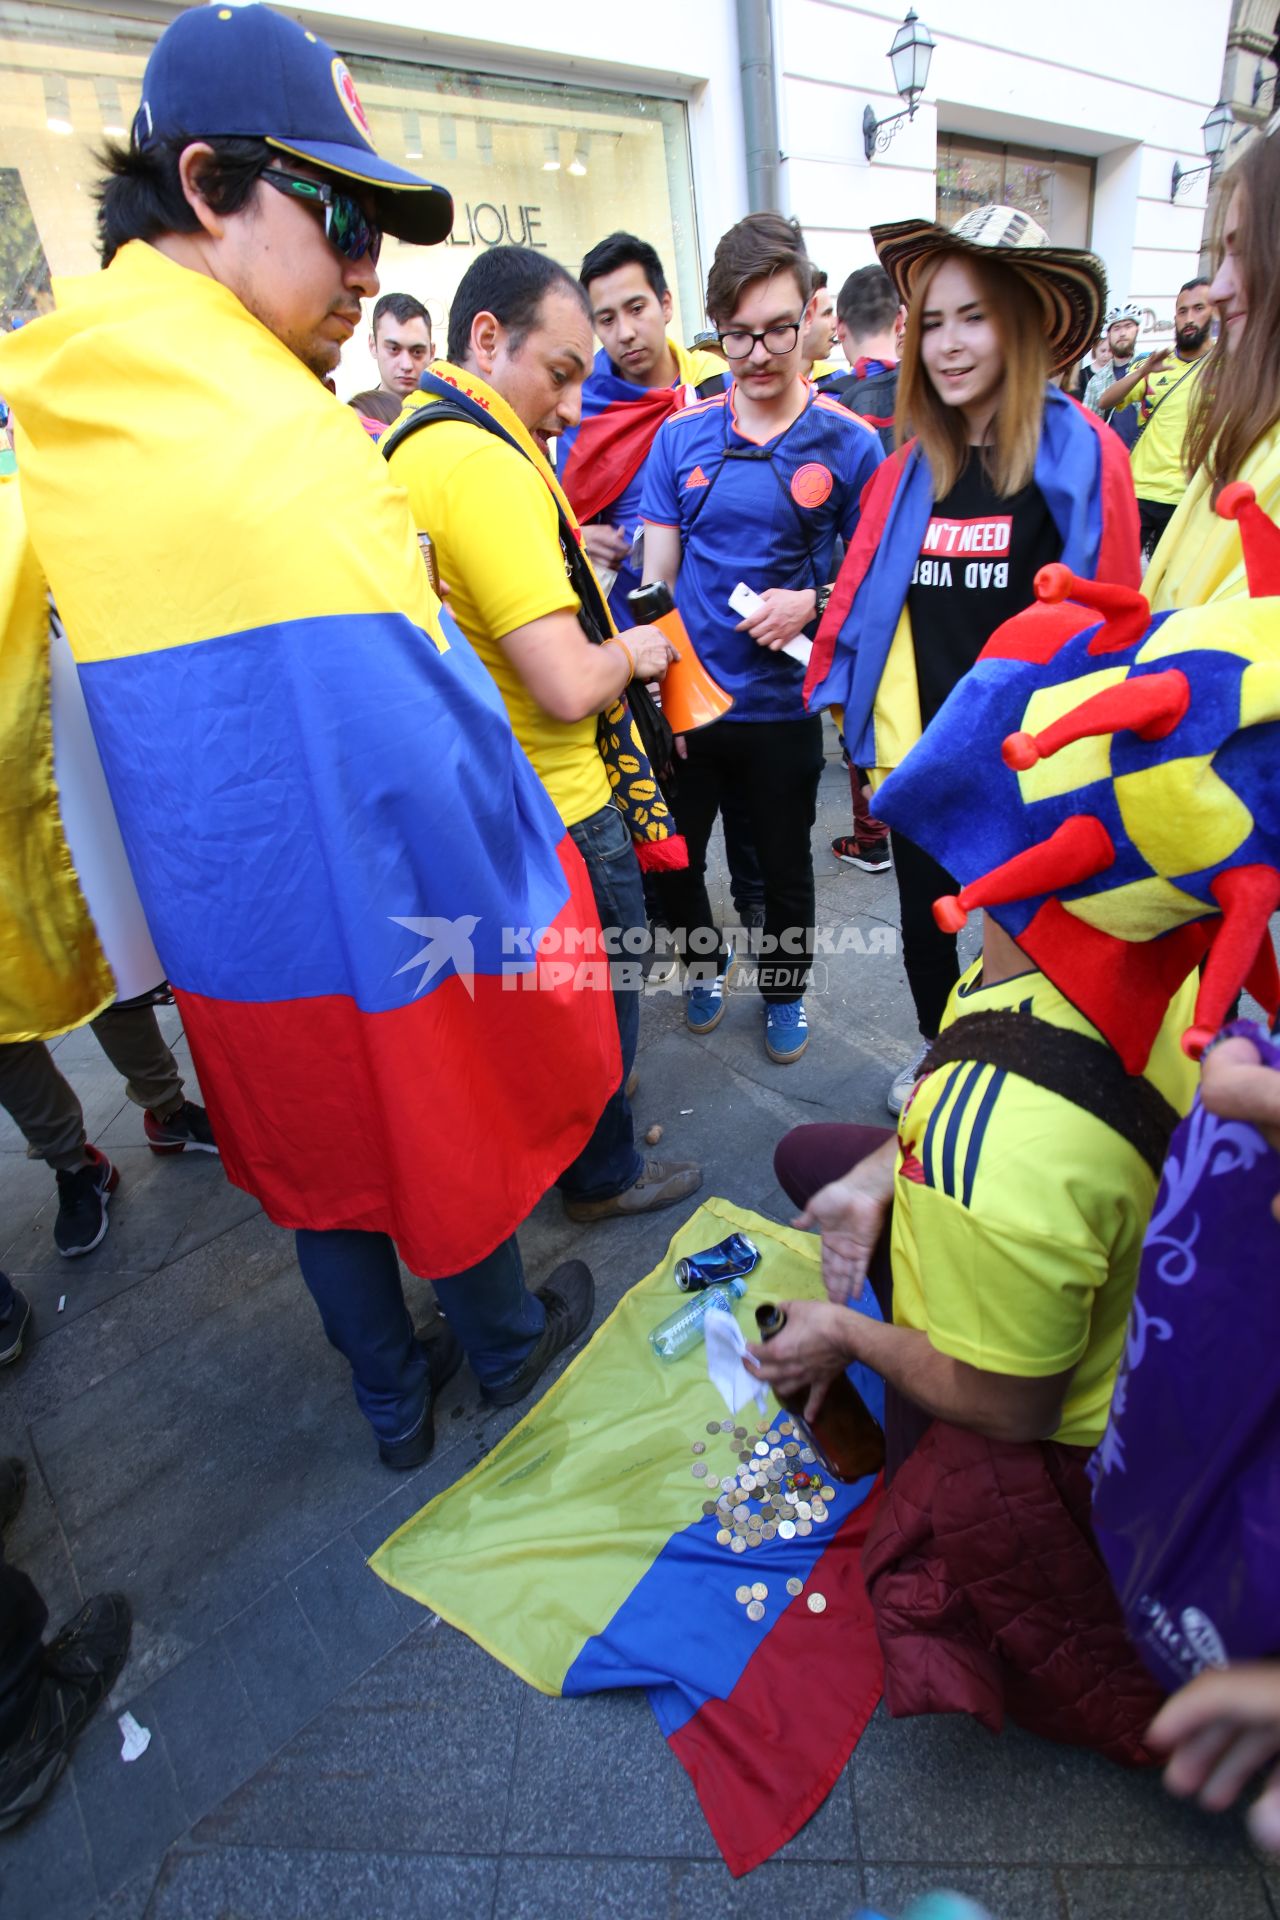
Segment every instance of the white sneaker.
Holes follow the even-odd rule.
[[[924,1039],[918,1052],[899,1072],[892,1081],[886,1097],[889,1113],[899,1115],[911,1094],[920,1074],[922,1066],[933,1043],[933,1039]]]

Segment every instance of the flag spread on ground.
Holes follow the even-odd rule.
[[[600,931],[586,870],[508,724],[496,687],[430,589],[405,500],[357,420],[226,288],[134,241],[101,274],[57,287],[58,311],[0,342],[4,390],[18,418],[19,477],[30,534],[66,626],[129,857],[159,955],[174,986],[227,1171],[282,1226],[389,1231],[417,1273],[447,1275],[476,1262],[512,1231],[586,1141],[621,1072],[606,966],[588,980],[562,955],[590,953]]]
[[[644,1687],[670,1748],[688,1773],[729,1870],[742,1875],[769,1857],[818,1809],[838,1778],[881,1694],[881,1660],[859,1562],[879,1482],[834,1483],[825,1523],[736,1552],[722,1540],[716,1483],[739,1470],[739,1452],[779,1434],[776,1401],[761,1435],[754,1401],[733,1417],[709,1377],[702,1343],[674,1362],[661,1362],[648,1346],[648,1332],[686,1299],[674,1283],[674,1261],[743,1230],[762,1251],[736,1315],[750,1338],[759,1301],[824,1297],[817,1240],[712,1198],[678,1231],[659,1266],[631,1290],[547,1394],[482,1463],[393,1535],[370,1562],[383,1579],[428,1606],[544,1693],[568,1697],[620,1687]],[[883,1416],[883,1383],[857,1365],[850,1372],[872,1411]],[[756,1620],[736,1594],[759,1585],[766,1589]],[[858,1308],[879,1317],[869,1287]]]

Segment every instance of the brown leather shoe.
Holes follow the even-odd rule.
[[[565,1200],[565,1210],[571,1220],[588,1223],[614,1217],[627,1217],[658,1210],[684,1199],[698,1190],[702,1182],[702,1169],[695,1163],[667,1162],[647,1158],[642,1174],[632,1186],[615,1195],[599,1200]]]

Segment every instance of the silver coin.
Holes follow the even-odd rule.
[[[691,1450],[695,1456],[704,1455],[706,1450],[706,1445],[705,1441],[700,1440],[693,1443]]]
[[[795,1430],[792,1421],[788,1419],[779,1421],[778,1426],[779,1433],[783,1435],[791,1435]]]
[[[737,1554],[746,1551],[746,1543],[744,1539],[739,1536],[735,1536],[730,1543],[731,1551]]]
[[[808,1447],[800,1448],[799,1457],[802,1462],[807,1465],[814,1464],[816,1459],[814,1451]]]
[[[802,1537],[808,1537],[813,1532],[813,1521],[806,1519],[800,1519],[796,1524],[796,1531]]]
[[[835,1497],[835,1488],[829,1485],[824,1485],[821,1490],[823,1499],[829,1502],[834,1501]]]
[[[784,1454],[787,1458],[794,1458],[799,1455],[800,1449],[798,1443],[793,1440],[786,1442],[783,1450]]]
[[[780,1523],[778,1527],[778,1533],[781,1538],[789,1540],[795,1537],[796,1533],[796,1526],[792,1521],[787,1520]]]
[[[723,1527],[717,1531],[716,1537],[717,1543],[723,1546],[730,1544],[733,1537],[729,1529]]]
[[[754,1455],[758,1458],[764,1458],[768,1456],[769,1450],[768,1446],[764,1440],[757,1442],[753,1449]]]
[[[800,1594],[803,1588],[803,1583],[798,1577],[792,1576],[786,1581],[786,1589],[789,1595],[794,1597]]]
[[[817,1521],[825,1520],[828,1516],[828,1509],[824,1501],[816,1498],[811,1504],[811,1517]]]
[[[755,1475],[747,1475],[742,1477],[739,1483],[741,1488],[745,1492],[749,1492],[754,1490],[758,1484]]]
[[[744,1522],[748,1519],[750,1510],[745,1503],[741,1503],[734,1508],[734,1516],[736,1520]]]
[[[808,1500],[802,1499],[797,1504],[797,1512],[800,1517],[806,1520],[812,1518],[812,1509],[811,1504]]]
[[[759,1581],[754,1583],[751,1589],[751,1597],[761,1602],[768,1597],[768,1589],[766,1583]]]
[[[695,1461],[691,1467],[691,1474],[696,1478],[705,1478],[707,1471],[706,1463],[702,1461]]]
[[[765,1524],[762,1530],[762,1535],[765,1540],[771,1540],[777,1537],[779,1529],[777,1523],[770,1521]]]
[[[746,1608],[747,1616],[752,1622],[759,1622],[764,1618],[765,1610],[764,1605],[758,1600],[752,1600]]]
[[[766,1435],[766,1440],[771,1447],[778,1445],[779,1434],[776,1430],[770,1429]]]
[[[725,1419],[720,1422],[718,1426],[719,1431],[726,1434],[732,1434],[734,1430],[734,1424],[732,1419]]]
[[[812,1592],[807,1598],[807,1607],[813,1614],[821,1614],[826,1610],[827,1602],[825,1596],[819,1592]]]
[[[718,1489],[721,1483],[719,1477],[708,1474],[706,1481],[706,1485],[710,1490]]]
[[[753,1597],[753,1591],[751,1587],[746,1585],[739,1585],[735,1591],[735,1599],[738,1604],[746,1606]]]

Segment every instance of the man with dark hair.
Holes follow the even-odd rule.
[[[853,271],[844,282],[837,301],[836,332],[853,373],[836,388],[837,398],[854,412],[869,420],[879,433],[886,453],[893,451],[900,334],[907,317],[889,275],[878,263]]]
[[[472,652],[431,590],[406,502],[354,417],[322,387],[374,295],[383,229],[420,245],[443,241],[453,223],[450,194],[378,156],[351,75],[330,46],[267,6],[191,7],[165,28],[148,62],[129,148],[111,150],[100,204],[107,272],[61,286],[56,311],[0,342],[4,389],[18,417],[19,478],[30,538],[65,623],[142,906],[177,1001],[228,1176],[296,1235],[300,1267],[387,1466],[409,1470],[432,1451],[434,1395],[466,1356],[492,1404],[515,1404],[590,1321],[595,1289],[586,1266],[567,1262],[536,1295],[526,1286],[514,1229],[590,1135],[618,1077],[617,1027],[605,993],[555,990],[540,955],[523,964],[534,992],[504,992],[503,928],[548,928],[567,941],[594,934],[596,917],[584,870]],[[398,1256],[433,1283],[448,1320],[420,1340],[404,1300]],[[201,447],[198,542],[192,539],[191,447]]]
[[[615,972],[615,1003],[622,1058],[620,1078],[591,1138],[557,1181],[570,1218],[587,1222],[657,1210],[688,1197],[702,1181],[696,1165],[642,1158],[627,1091],[639,1033],[639,952],[647,933],[641,868],[623,805],[639,791],[638,851],[642,859],[664,847],[652,832],[665,811],[652,776],[631,766],[640,749],[605,756],[605,747],[631,720],[623,698],[642,699],[644,682],[664,675],[672,652],[656,627],[633,627],[621,641],[614,632],[597,585],[578,551],[578,531],[547,459],[552,442],[579,419],[581,386],[591,360],[591,329],[585,290],[545,253],[502,245],[478,257],[459,284],[450,311],[448,362],[436,363],[414,398],[415,410],[383,444],[394,478],[407,493],[417,527],[430,534],[455,617],[497,685],[513,727],[586,863],[610,956],[631,967],[633,981]],[[605,958],[587,954],[607,978]]]
[[[1104,415],[1111,409],[1135,408],[1138,418],[1137,438],[1131,453],[1134,486],[1139,508],[1144,562],[1148,561],[1188,487],[1189,478],[1184,459],[1184,446],[1190,414],[1210,348],[1214,308],[1208,296],[1210,280],[1199,275],[1180,287],[1175,310],[1175,347],[1159,349],[1131,368],[1097,397],[1095,410]]]
[[[390,425],[398,416],[406,396],[411,392],[433,355],[432,325],[427,308],[412,295],[391,292],[380,297],[373,310],[368,348],[379,370],[379,386],[353,396],[348,404],[360,415]]]
[[[608,591],[610,611],[620,631],[633,625],[625,595],[641,584],[641,573],[632,563],[632,546],[641,527],[640,511],[645,461],[661,422],[692,399],[723,390],[729,378],[723,361],[710,353],[685,349],[669,330],[674,303],[658,253],[649,243],[619,230],[595,245],[584,258],[579,276],[601,345],[581,391],[581,426],[567,429],[560,443],[559,473],[567,496],[582,521],[585,546]]]
[[[883,456],[874,432],[828,395],[816,393],[802,372],[802,338],[813,316],[808,258],[798,228],[777,213],[756,213],[740,222],[720,240],[709,274],[706,301],[734,377],[731,390],[672,415],[658,432],[649,461],[643,503],[646,578],[669,584],[701,660],[736,702],[720,722],[686,737],[677,815],[689,848],[689,868],[664,879],[669,914],[692,964],[685,1020],[693,1033],[708,1033],[721,1021],[728,950],[712,922],[705,881],[706,848],[723,797],[737,797],[746,812],[765,881],[765,923],[758,983],[765,1005],[765,1051],[778,1064],[796,1060],[808,1042],[803,997],[812,952],[814,895],[811,835],[823,758],[821,722],[804,711],[802,662],[782,650],[811,630],[826,601],[837,538],[848,542],[857,526],[861,488]],[[759,597],[744,618],[730,604],[740,583]]]
[[[806,326],[802,342],[802,371],[819,391],[834,392],[846,377],[846,371],[829,358],[837,339],[835,323],[835,298],[828,284],[828,276],[824,270],[811,266],[811,298],[814,310],[812,319]]]

